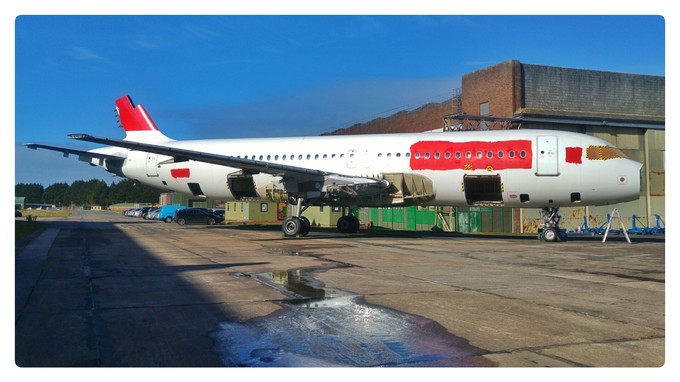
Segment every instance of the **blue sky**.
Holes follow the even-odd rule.
[[[392,114],[397,111],[447,99],[464,74],[511,59],[533,64],[665,76],[666,19],[660,16],[20,16],[15,19],[15,183],[50,183],[92,179],[116,180],[103,171],[86,165],[72,157],[67,159],[55,152],[27,150],[22,144],[32,142],[86,149],[98,147],[67,139],[67,133],[87,133],[98,136],[121,138],[125,135],[116,126],[113,100],[128,93],[136,103],[143,104],[162,131],[174,139],[314,135]]]

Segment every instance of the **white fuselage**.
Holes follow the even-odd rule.
[[[194,140],[163,142],[166,146],[312,169],[345,175],[375,177],[391,173],[418,174],[432,181],[434,196],[428,204],[433,205],[463,206],[491,199],[492,204],[513,207],[554,207],[609,204],[637,199],[640,193],[640,163],[628,159],[608,142],[588,135],[550,130],[505,130],[476,132],[441,132],[402,134],[273,138]],[[120,175],[159,188],[190,194],[199,194],[224,201],[236,199],[228,187],[227,177],[240,169],[194,161],[172,162],[172,157],[114,147],[105,147],[92,151],[113,155],[124,154],[126,158]],[[257,188],[267,185],[282,187],[280,177],[261,173],[252,176]],[[487,191],[487,182],[493,190]]]

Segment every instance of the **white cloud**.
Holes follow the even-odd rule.
[[[70,55],[74,58],[78,60],[103,60],[104,58],[89,49],[82,47],[77,46],[73,46],[70,50]]]

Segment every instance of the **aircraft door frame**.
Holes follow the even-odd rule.
[[[535,175],[540,176],[559,176],[558,155],[558,137],[555,135],[541,135],[537,137],[536,164],[536,171]]]
[[[356,167],[357,163],[357,159],[358,151],[357,149],[351,149],[347,151],[347,160],[346,164],[348,168],[352,169]]]
[[[147,176],[150,177],[157,177],[159,176],[158,171],[158,167],[157,163],[158,159],[158,154],[151,153],[147,153],[146,162],[146,168]]]

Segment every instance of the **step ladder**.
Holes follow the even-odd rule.
[[[611,217],[607,225],[602,242],[603,244],[606,240],[608,234],[611,228],[612,222],[615,217],[618,219],[621,230],[624,234],[628,243],[632,244],[629,236],[625,227],[623,223],[619,212],[617,208],[612,209]]]

